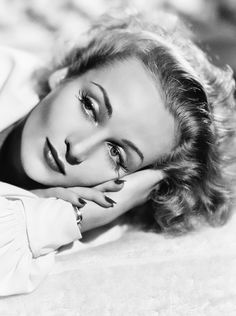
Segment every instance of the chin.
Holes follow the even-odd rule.
[[[42,165],[32,161],[29,161],[26,159],[22,161],[22,165],[24,172],[25,175],[30,181],[35,182],[41,185],[51,185],[50,182],[52,182],[52,179],[43,167],[42,169]]]

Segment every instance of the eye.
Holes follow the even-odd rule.
[[[93,101],[92,98],[89,97],[87,93],[83,91],[79,91],[79,95],[75,97],[80,101],[80,102],[83,108],[83,110],[87,116],[91,119],[97,124],[98,122],[97,118],[97,114],[96,107],[97,107]]]
[[[123,156],[121,152],[121,149],[115,144],[111,143],[107,143],[109,152],[109,155],[112,161],[115,165],[116,170],[117,169],[121,168],[125,170],[126,172],[128,171],[126,166],[125,163]]]
[[[114,146],[112,146],[110,150],[110,151],[111,156],[120,156],[120,154],[118,148]]]
[[[108,143],[108,145],[109,155],[110,155],[112,159],[116,161],[116,163],[119,163],[122,158],[122,156],[119,149],[117,145],[110,143]]]

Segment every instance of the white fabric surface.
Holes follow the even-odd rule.
[[[216,228],[205,227],[200,231],[178,238],[167,238],[161,235],[136,231],[125,231],[118,240],[108,243],[103,239],[103,244],[91,247],[91,233],[88,237],[90,247],[83,246],[83,250],[57,257],[56,264],[53,271],[37,290],[30,294],[0,299],[0,315],[54,316],[79,316],[110,315],[118,316],[122,315],[131,316],[236,316],[236,235],[235,231],[236,223],[235,215],[228,224],[222,227]],[[114,236],[118,232],[123,228],[114,228]],[[108,240],[113,231],[109,229],[107,233]]]
[[[76,223],[73,207],[70,203],[54,198],[39,198],[26,191],[18,193],[18,188],[14,187],[0,181],[0,280],[0,296],[29,292],[38,286],[52,268],[54,262],[55,250],[62,246],[80,238],[82,238]],[[3,193],[7,190],[7,194]]]
[[[39,65],[39,60],[31,54],[18,50],[9,48],[9,47],[0,46],[0,131],[19,119],[31,110],[34,105],[38,102],[38,98],[32,87],[32,76],[33,72]]]

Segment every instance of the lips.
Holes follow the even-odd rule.
[[[65,166],[63,162],[61,160],[56,150],[50,142],[48,138],[46,138],[46,140],[44,148],[44,156],[46,161],[48,165],[51,169],[64,175],[66,174],[65,171]]]

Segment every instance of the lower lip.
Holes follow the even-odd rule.
[[[48,166],[53,170],[59,173],[61,173],[61,172],[55,160],[49,147],[47,143],[47,141],[45,142],[44,151],[44,156]]]

